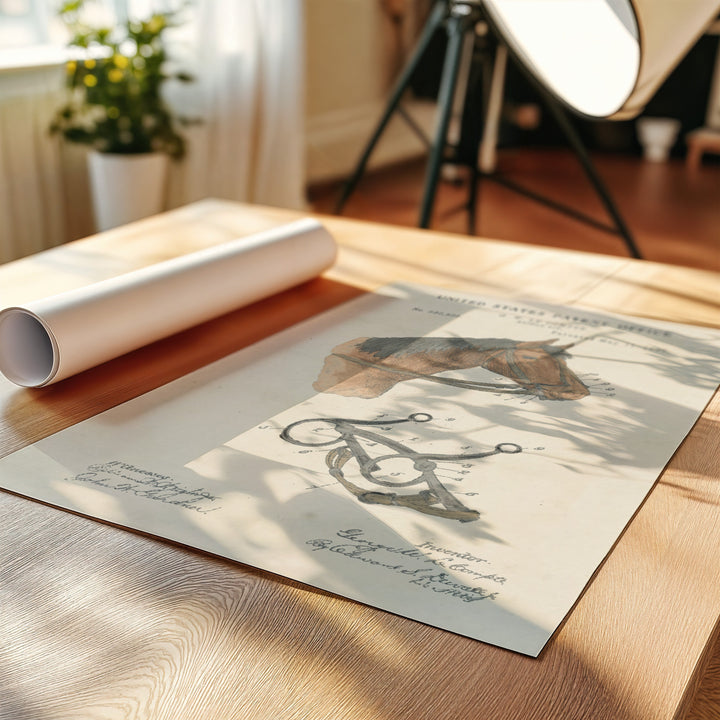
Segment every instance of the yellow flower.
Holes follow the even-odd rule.
[[[113,57],[113,62],[117,68],[123,69],[127,67],[129,63],[128,58],[124,56],[116,53]]]
[[[91,59],[86,59],[84,62],[84,66],[88,69],[92,69],[96,67],[96,62],[94,59],[90,58]]]
[[[88,87],[93,87],[97,85],[97,78],[93,75],[86,75],[83,79],[84,84]]]
[[[77,63],[74,61],[68,61],[66,65],[66,69],[68,74],[72,74],[76,71]]]
[[[123,71],[117,68],[112,68],[108,73],[108,78],[111,82],[115,83],[119,82],[123,79],[123,75],[124,75]]]
[[[161,30],[165,25],[165,20],[161,16],[155,15],[151,19],[146,26],[149,31],[154,34]]]

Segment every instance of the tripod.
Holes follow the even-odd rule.
[[[481,140],[480,121],[471,133],[469,159],[463,161],[453,155],[447,139],[463,56],[475,49],[481,52],[485,79],[491,78],[499,47],[506,51],[502,41],[489,34],[480,40],[474,28],[484,18],[482,0],[436,0],[413,51],[394,86],[385,109],[336,205],[336,212],[340,213],[362,177],[371,154],[394,113],[398,110],[415,131],[420,132],[409,117],[402,112],[400,103],[436,32],[445,26],[447,34],[447,44],[437,99],[438,113],[434,142],[428,143],[430,147],[418,224],[422,228],[428,228],[431,221],[441,167],[445,163],[470,165],[469,199],[467,205],[469,234],[475,234],[478,184],[481,177],[497,182],[514,191],[597,228],[621,236],[631,257],[642,258],[629,230],[591,160],[579,135],[559,102],[540,83],[528,76],[563,133],[613,223],[608,225],[554,200],[545,197],[497,174],[478,166],[477,158]],[[493,124],[493,117],[487,116],[491,93],[485,87],[482,101],[484,125]],[[476,44],[482,41],[483,45],[478,49]]]

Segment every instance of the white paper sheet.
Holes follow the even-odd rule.
[[[567,308],[448,293],[430,289],[396,287],[358,299],[0,460],[0,485],[15,492],[259,567],[403,616],[536,657],[561,622],[714,392],[720,371],[720,333],[704,328],[642,321]]]
[[[336,256],[336,247],[333,239],[320,223],[311,219],[304,219],[281,227],[176,258],[88,286],[29,303],[22,307],[7,308],[0,312],[0,372],[18,385],[39,387],[53,383],[135,349],[311,279],[331,266]]]

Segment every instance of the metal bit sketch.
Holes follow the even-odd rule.
[[[462,454],[447,454],[418,452],[376,430],[392,431],[393,427],[405,423],[426,423],[433,419],[428,413],[414,413],[403,419],[366,421],[337,418],[308,418],[291,423],[284,428],[280,436],[283,440],[301,447],[332,447],[324,457],[329,474],[363,503],[403,507],[427,514],[464,522],[476,520],[480,516],[479,512],[464,505],[440,481],[436,472],[438,462],[464,462],[500,454],[514,454],[522,451],[522,447],[514,443],[499,443],[490,451]],[[351,459],[355,459],[361,476],[371,484],[394,489],[389,492],[363,488],[348,478],[343,469]],[[412,468],[405,473],[381,474],[382,464],[392,464],[397,468],[397,461],[410,461]],[[298,430],[308,433],[329,430],[334,437],[309,440],[297,438]],[[371,457],[362,441],[367,445],[381,445],[393,452]],[[415,493],[398,493],[393,490],[423,484],[428,487]]]
[[[570,345],[554,345],[555,339],[544,341],[517,341],[509,339],[493,339],[442,337],[360,337],[336,346],[326,358],[321,372],[313,387],[316,391],[357,398],[377,398],[403,380],[418,379],[472,390],[519,395],[530,395],[549,400],[575,400],[590,395],[589,389],[566,364]],[[479,382],[460,378],[438,377],[439,372],[480,367],[509,379],[512,383]]]

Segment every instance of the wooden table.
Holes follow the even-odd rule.
[[[0,492],[0,719],[144,718],[169,720],[251,718],[359,720],[606,718],[620,720],[720,717],[720,656],[712,656],[720,614],[720,401],[715,397],[565,622],[536,660],[416,623],[278,577]],[[336,266],[322,278],[133,353],[49,388],[27,391],[1,381],[0,456],[158,386],[300,320],[390,281],[411,281],[508,297],[522,297],[720,327],[720,275],[677,267],[369,224],[328,217],[323,220],[342,248]],[[0,303],[7,305],[77,286],[295,219],[297,212],[206,201],[0,267]]]

